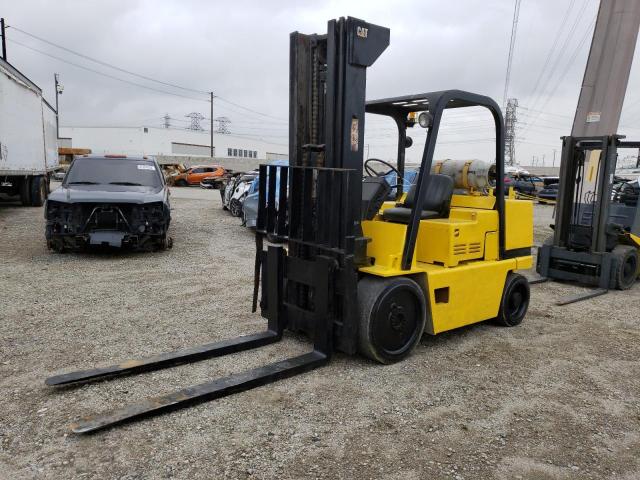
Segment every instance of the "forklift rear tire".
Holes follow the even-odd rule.
[[[612,253],[616,261],[615,278],[615,287],[620,290],[626,290],[632,287],[635,282],[638,275],[638,252],[635,247],[627,245],[618,245],[613,249]]]
[[[426,324],[426,301],[422,290],[415,281],[405,277],[379,278],[367,276],[358,281],[358,296],[360,316],[359,333],[359,352],[366,357],[383,364],[388,364],[400,361],[409,355],[421,339]]]
[[[524,276],[510,272],[507,276],[500,305],[498,316],[496,319],[498,324],[503,326],[510,327],[519,325],[523,320],[527,312],[530,298],[530,288],[529,283]]]

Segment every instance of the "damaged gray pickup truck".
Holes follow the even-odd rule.
[[[160,250],[172,247],[172,241],[167,233],[171,219],[170,212],[169,191],[157,162],[153,159],[106,155],[101,157],[84,156],[75,158],[61,186],[50,194],[45,205],[47,247],[57,252],[76,251],[92,246],[103,247],[119,247],[137,250]]]

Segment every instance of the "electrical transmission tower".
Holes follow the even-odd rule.
[[[516,155],[515,151],[516,135],[517,114],[518,100],[514,98],[509,98],[506,105],[505,120],[505,160],[506,164],[511,166],[516,163]]]
[[[169,114],[168,113],[163,117],[164,121],[164,125],[162,126],[167,129],[171,127],[171,118]]]
[[[205,117],[201,114],[197,112],[192,112],[186,115],[185,116],[185,117],[190,118],[191,122],[187,129],[198,131],[202,131],[203,129],[200,123]]]
[[[214,121],[218,122],[218,127],[216,131],[217,133],[224,134],[229,134],[230,132],[229,125],[230,127],[231,120],[227,117],[221,116],[223,117],[216,117]]]

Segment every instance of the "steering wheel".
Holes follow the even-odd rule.
[[[383,160],[374,158],[370,158],[365,161],[364,166],[366,173],[370,176],[377,176],[379,177],[384,176],[392,172],[396,174],[396,179],[403,179],[398,169],[389,163]],[[375,163],[375,162],[379,163],[389,168],[389,170],[383,173],[378,172],[371,167],[369,163]]]

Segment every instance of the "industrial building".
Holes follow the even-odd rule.
[[[212,157],[230,159],[247,159],[272,160],[288,158],[288,147],[284,138],[281,143],[273,143],[259,137],[242,134],[225,134],[213,132],[213,155],[211,155],[210,131],[154,127],[96,127],[60,126],[60,146],[68,147],[89,148],[95,154],[103,154],[114,153],[130,155],[177,156],[184,157]]]

